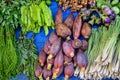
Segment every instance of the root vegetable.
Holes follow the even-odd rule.
[[[73,35],[74,39],[78,39],[78,38],[80,35],[80,33],[82,25],[82,20],[80,15],[78,15],[75,20],[73,24]]]
[[[45,53],[48,54],[49,54],[49,52],[51,45],[49,41],[49,40],[45,42],[44,47],[45,48],[43,48]]]
[[[59,70],[58,72],[58,69],[54,68],[52,70],[53,74],[52,79],[54,79],[61,75],[63,71],[64,66],[63,68],[62,66]]]
[[[77,64],[81,70],[85,70],[85,68],[86,68],[88,63],[86,55],[84,54],[82,50],[79,50],[77,54]]]
[[[82,47],[80,49],[84,51],[88,49],[88,42],[86,40],[82,40]]]
[[[81,32],[81,35],[85,38],[89,38],[89,37],[91,34],[92,30],[90,26],[86,21],[83,25]]]
[[[65,54],[65,55],[72,58],[74,55],[75,50],[74,49],[71,44],[70,45],[67,41],[63,43],[62,48],[63,46],[63,50]]]
[[[52,75],[52,71],[51,70],[47,70],[47,66],[44,66],[43,75],[46,80],[50,80],[50,78]]]
[[[63,38],[65,38],[71,35],[71,31],[66,25],[62,24],[58,24],[56,27],[56,29],[57,35]]]
[[[50,53],[48,57],[48,59],[51,59],[56,56],[59,51],[61,47],[61,38],[59,38],[59,39],[55,41],[52,45],[50,49]]]
[[[81,0],[81,5],[86,6],[88,2],[87,0]]]
[[[62,14],[62,10],[59,8],[56,14],[55,21],[55,25],[58,25],[60,23],[62,23],[62,18],[63,18]],[[56,27],[57,26],[55,26],[55,27]]]
[[[64,56],[64,63],[65,65],[69,64],[72,60],[72,58],[65,55]]]
[[[51,69],[53,64],[54,64],[54,59],[49,59],[51,60],[47,59],[47,69],[50,70]]]
[[[78,39],[74,39],[76,40],[72,40],[72,44],[73,48],[75,48],[76,49],[81,47],[82,45],[82,41]]]
[[[53,44],[57,39],[58,41],[58,37],[54,31],[53,34],[52,32],[49,38],[50,43]]]
[[[55,58],[54,65],[54,67],[60,69],[62,67],[63,67],[64,56],[63,55],[62,49],[61,49]]]
[[[39,64],[34,65],[36,66],[35,74],[37,78],[38,77],[40,80],[44,80],[42,78],[42,69]]]
[[[46,54],[42,49],[39,54],[39,55],[38,59],[41,66],[44,66],[46,59]]]
[[[73,24],[74,20],[74,18],[73,14],[70,14],[67,18],[64,23],[68,28],[72,29]]]
[[[73,63],[68,64],[66,67],[65,65],[64,72],[65,76],[64,80],[68,80],[68,78],[72,76],[74,72],[74,67]]]

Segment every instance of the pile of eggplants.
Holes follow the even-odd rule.
[[[74,19],[73,13],[72,15],[71,13],[63,23],[62,14],[62,12],[60,8],[59,8],[56,14],[55,23],[56,32],[51,33],[49,40],[46,41],[43,48],[40,52],[39,54],[38,61],[36,64],[36,69],[35,73],[36,75],[39,79],[43,79],[43,77],[47,80],[51,79],[49,78],[55,79],[59,76],[64,72],[65,76],[65,78],[63,79],[67,80],[74,74],[74,70],[78,67],[83,70],[87,67],[88,62],[87,57],[85,54],[86,49],[88,48],[88,44],[86,40],[81,40],[78,38],[82,35],[85,38],[89,38],[89,37],[91,34],[91,25],[90,27],[89,23],[85,22],[82,24],[82,20],[81,15],[76,15],[78,16]],[[74,39],[70,38],[73,36]]]

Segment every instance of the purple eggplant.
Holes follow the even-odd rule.
[[[108,14],[106,15],[110,15],[112,12],[112,11],[109,7],[104,7],[103,10],[104,11]]]

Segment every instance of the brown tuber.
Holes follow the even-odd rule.
[[[64,23],[68,28],[72,29],[73,26],[74,18],[73,14],[70,14],[67,18]]]
[[[58,25],[60,23],[62,23],[62,18],[63,18],[62,14],[62,10],[59,8],[56,14],[55,21],[55,25]],[[55,26],[55,27],[56,27],[57,26]]]
[[[82,45],[82,41],[78,39],[74,39],[76,40],[72,40],[72,44],[73,48],[77,49],[81,47]]]
[[[91,34],[92,30],[90,26],[86,21],[83,25],[81,32],[81,35],[85,38],[89,38],[89,37]]]
[[[88,63],[87,58],[87,57],[82,50],[79,49],[78,53],[77,51],[77,63],[78,67],[82,70],[86,70],[84,69],[86,68]]]
[[[57,35],[63,38],[65,38],[71,35],[71,30],[65,25],[61,23],[62,24],[58,24],[56,27],[56,29]]]
[[[55,41],[52,45],[50,49],[50,53],[48,57],[48,59],[51,59],[56,56],[59,51],[61,47],[61,38],[59,38],[59,39]]]
[[[64,56],[64,63],[65,65],[69,64],[72,60],[72,58],[65,55]]]
[[[54,64],[54,59],[47,59],[47,69],[50,70],[51,69],[53,64]]]
[[[78,39],[78,38],[80,35],[80,33],[82,25],[82,19],[80,15],[77,15],[77,16],[74,22],[73,27],[73,35],[74,39]]]
[[[63,45],[62,45],[64,53],[65,53],[65,55],[72,58],[74,55],[75,50],[74,49],[71,44],[66,41],[67,42],[63,42]]]
[[[80,49],[84,51],[88,49],[88,42],[86,40],[82,40],[82,45]]]
[[[59,39],[58,38],[58,37],[54,31],[53,34],[52,32],[49,38],[50,45],[51,44],[52,44]]]
[[[52,71],[51,70],[47,70],[47,68],[48,67],[44,66],[43,75],[46,80],[50,80],[50,78],[52,75]]]
[[[38,59],[41,66],[44,66],[46,59],[46,54],[42,49],[39,54],[39,55]]]
[[[44,49],[43,47],[45,53],[48,54],[49,54],[49,52],[51,45],[49,41],[50,40],[47,40],[44,45]]]
[[[35,68],[35,73],[36,77],[40,78],[39,79],[39,80],[43,80],[42,75],[42,69],[39,64],[35,64],[36,70]]]
[[[64,80],[68,80],[68,78],[72,76],[74,72],[74,67],[73,63],[69,63],[71,64],[66,65],[64,69],[64,72],[65,76]]]
[[[61,49],[55,58],[54,62],[54,66],[55,68],[59,68],[59,70],[62,66],[63,67],[64,56],[63,55],[62,49]]]
[[[64,60],[63,56],[62,49],[61,49],[55,58],[54,62],[54,66],[53,71],[54,69],[54,74],[53,78],[57,77],[58,72],[60,72],[60,69],[64,66],[63,62]]]
[[[61,67],[58,72],[58,69],[57,69],[53,67],[52,72],[53,74],[52,79],[54,79],[61,75],[63,71],[63,69],[65,67]]]

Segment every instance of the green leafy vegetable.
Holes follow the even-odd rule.
[[[18,59],[19,60],[17,69],[19,73],[23,73],[27,75],[28,76],[30,80],[36,80],[35,73],[34,75],[35,68],[34,63],[37,58],[37,50],[33,41],[33,39],[29,40],[30,39],[26,39],[26,37],[22,36],[20,36],[19,40],[17,42],[17,48],[16,46],[18,55],[19,56]]]

